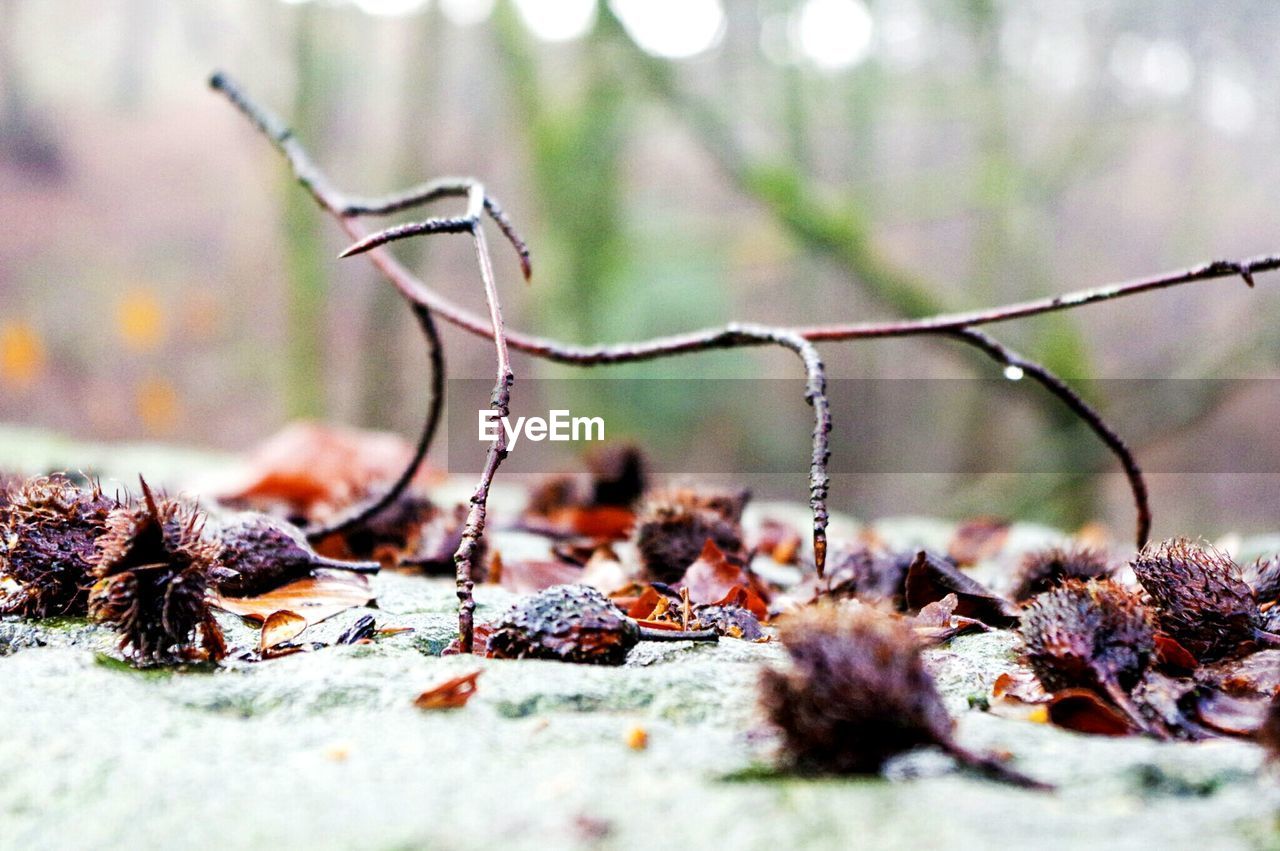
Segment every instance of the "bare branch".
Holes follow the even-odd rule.
[[[363,252],[417,310],[437,314],[456,326],[494,342],[499,372],[490,406],[506,417],[512,381],[508,348],[552,361],[585,366],[643,361],[718,348],[778,344],[797,352],[805,362],[808,379],[806,397],[815,410],[814,446],[810,474],[811,506],[814,511],[814,555],[820,570],[825,552],[828,435],[830,424],[822,365],[811,343],[936,334],[951,336],[975,346],[1006,365],[1018,366],[1080,416],[1122,462],[1138,509],[1138,543],[1144,543],[1150,531],[1150,514],[1143,476],[1127,446],[1093,408],[1046,368],[1010,350],[972,327],[1068,309],[1189,283],[1239,276],[1252,287],[1255,274],[1280,268],[1280,254],[1235,261],[1220,260],[1183,270],[1012,304],[908,320],[815,325],[795,329],[733,324],[638,342],[582,346],[507,330],[503,324],[488,247],[478,220],[486,211],[519,253],[524,274],[529,275],[528,249],[496,202],[470,177],[433,181],[384,199],[352,200],[337,192],[278,118],[255,104],[224,75],[214,74],[210,84],[229,98],[286,158],[300,183],[356,243],[343,256]],[[379,246],[414,234],[470,231],[474,241],[490,314],[487,320],[436,293]],[[499,428],[471,503],[462,543],[456,555],[461,632],[464,650],[470,647],[473,609],[471,561],[484,526],[488,493],[494,474],[506,455],[505,433]],[[440,218],[395,227],[370,236],[354,221],[358,216],[394,213],[438,198],[467,196],[468,213],[462,218]]]
[[[1061,400],[1075,414],[1082,419],[1119,460],[1130,485],[1137,513],[1136,530],[1136,545],[1140,551],[1147,543],[1152,522],[1145,479],[1135,458],[1125,442],[1102,418],[1101,414],[1057,376],[1041,365],[1010,349],[983,332],[968,328],[950,332],[955,338],[974,346],[1004,365],[1016,367]]]

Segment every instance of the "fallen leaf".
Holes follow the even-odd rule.
[[[743,585],[735,585],[720,599],[715,601],[709,605],[720,607],[739,607],[745,609],[761,620],[767,620],[769,614],[767,604],[750,588]]]
[[[267,509],[285,507],[291,516],[321,521],[359,498],[373,485],[395,479],[411,459],[414,448],[398,436],[385,432],[341,428],[308,421],[298,421],[289,424],[257,447],[231,478],[212,489],[220,500]],[[418,480],[425,483],[429,476],[420,472]]]
[[[972,631],[984,631],[990,628],[979,620],[954,614],[959,602],[957,595],[952,592],[940,600],[930,603],[923,607],[913,620],[913,629],[917,637],[927,644],[941,644],[961,634]]]
[[[262,625],[259,644],[259,651],[265,659],[269,657],[277,648],[291,641],[303,632],[308,626],[307,620],[293,611],[287,610],[279,610],[270,614],[265,620]]]
[[[961,616],[973,618],[993,627],[1012,627],[1020,621],[1020,609],[1012,602],[995,594],[980,583],[963,573],[955,565],[921,550],[909,567],[905,584],[907,609],[917,611],[954,593],[958,599],[954,613]]]
[[[483,671],[478,670],[473,672],[448,680],[423,692],[413,701],[417,708],[427,710],[454,709],[463,707],[477,691],[476,681]]]
[[[990,517],[982,517],[969,520],[960,524],[948,546],[948,554],[958,565],[971,565],[995,556],[1003,550],[1009,534],[1010,524],[1006,521]]]
[[[321,570],[314,576],[301,579],[256,597],[238,598],[215,595],[211,601],[215,607],[255,622],[264,622],[272,613],[286,610],[301,616],[308,625],[313,625],[348,609],[363,606],[374,600],[368,578],[363,575],[325,571]]]
[[[686,570],[676,587],[688,589],[690,601],[697,604],[714,604],[723,599],[737,587],[749,585],[750,579],[742,568],[729,562],[722,551],[708,538],[700,555]]]
[[[1273,649],[1260,651],[1239,659],[1230,660],[1203,667],[1196,672],[1197,681],[1209,684],[1228,694],[1240,696],[1264,695],[1269,697],[1280,693],[1280,650]]]
[[[1047,704],[1049,720],[1056,725],[1072,731],[1099,735],[1120,736],[1130,735],[1134,730],[1127,718],[1090,689],[1066,689],[1053,694]]]
[[[1164,666],[1188,672],[1193,671],[1198,667],[1198,663],[1194,656],[1174,638],[1164,633],[1156,633],[1155,638],[1155,656],[1159,663]]]
[[[335,641],[336,645],[347,645],[370,640],[377,630],[375,618],[371,615],[366,614],[361,616],[349,627],[341,633]]]
[[[473,633],[472,655],[487,656],[489,640],[494,630],[492,624],[481,623],[474,626]],[[454,638],[445,648],[442,652],[441,656],[452,656],[461,654],[459,638]]]

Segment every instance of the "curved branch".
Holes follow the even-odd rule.
[[[1147,544],[1152,523],[1146,483],[1138,463],[1124,440],[1106,424],[1099,412],[1056,375],[1041,365],[1010,349],[985,333],[973,329],[965,328],[948,333],[953,337],[974,346],[1004,365],[1016,367],[1059,399],[1088,426],[1119,460],[1131,489],[1137,515],[1136,526],[1136,547],[1140,550]]]
[[[427,416],[412,458],[405,469],[387,491],[368,503],[358,506],[325,524],[305,530],[307,541],[314,543],[332,535],[343,533],[370,520],[391,505],[412,482],[427,455],[441,420],[445,396],[444,380],[445,372],[443,348],[438,329],[428,309],[416,304],[410,304],[427,343],[430,375],[429,404]]]

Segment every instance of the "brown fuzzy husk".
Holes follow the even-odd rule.
[[[1034,551],[1025,555],[1021,563],[1017,582],[1012,595],[1017,602],[1023,602],[1060,584],[1069,579],[1084,580],[1108,578],[1113,572],[1113,566],[1104,551],[1088,547],[1051,547]]]
[[[1070,580],[1034,598],[1024,611],[1020,626],[1024,656],[1046,689],[1053,691],[1069,688],[1087,688],[1105,692],[1117,685],[1127,692],[1135,686],[1148,666],[1155,647],[1155,631],[1152,613],[1136,594],[1110,580]]]
[[[1197,544],[1185,539],[1173,539],[1157,545],[1149,545],[1132,562],[1133,571],[1155,607],[1159,626],[1202,662],[1220,659],[1252,648],[1262,628],[1262,618],[1252,590],[1244,580],[1241,570],[1228,555],[1207,544]]]
[[[173,499],[157,499],[143,481],[143,502],[114,510],[107,519],[107,530],[97,541],[92,573],[96,581],[90,592],[89,607],[92,617],[117,626],[120,648],[140,663],[161,663],[205,658],[216,661],[226,654],[225,642],[206,597],[222,546],[202,534],[204,517],[194,505]]]
[[[83,616],[88,613],[88,574],[97,538],[105,532],[108,514],[119,505],[114,499],[105,495],[97,485],[84,490],[60,475],[10,482],[0,503],[0,579],[13,584],[12,592],[0,598],[0,614],[16,614],[26,617]]]
[[[653,494],[645,502],[638,516],[634,536],[643,563],[651,578],[671,584],[681,579],[687,567],[698,559],[708,539],[730,558],[742,556],[743,544],[740,516],[746,498],[742,495],[703,493],[683,489]]]

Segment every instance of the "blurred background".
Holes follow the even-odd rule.
[[[376,194],[446,173],[479,176],[523,230],[535,253],[534,285],[524,286],[511,253],[494,242],[509,324],[578,343],[634,339],[737,319],[791,324],[910,316],[1016,300],[1226,257],[1280,250],[1274,199],[1280,192],[1280,6],[1263,0],[1016,3],[987,0],[322,0],[0,0],[0,421],[91,440],[152,441],[241,451],[299,416],[416,434],[425,402],[425,356],[410,313],[364,260],[335,260],[344,239],[290,179],[278,157],[205,82],[220,67],[289,121],[337,185],[354,194]],[[1125,406],[1125,433],[1151,471],[1158,535],[1277,529],[1277,464],[1249,465],[1274,443],[1280,399],[1269,391],[1280,350],[1275,276],[1261,276],[1256,291],[1227,279],[995,327],[995,334],[1068,377],[1178,381],[1175,404],[1128,381],[1081,385],[1102,409]],[[1030,382],[957,381],[955,390],[865,441],[836,421],[836,452],[882,452],[874,472],[836,476],[832,504],[862,516],[911,513],[1015,515],[1074,527],[1099,517],[1125,537],[1132,517],[1123,481],[1091,435]],[[748,392],[709,404],[669,382],[586,382],[582,404],[627,412],[610,421],[675,467],[696,452],[700,469],[751,470],[758,459],[794,459],[796,474],[755,477],[766,496],[804,497],[808,409],[764,407]],[[917,339],[823,347],[833,377],[989,379],[1000,370],[948,341]],[[589,373],[592,378],[797,377],[790,354],[745,349]],[[446,237],[397,245],[394,252],[447,297],[483,309],[468,241]],[[446,327],[449,375],[480,379],[493,373],[491,346]],[[893,454],[923,440],[944,442],[955,470],[894,472]],[[517,375],[566,379],[572,370],[517,358]],[[1204,445],[1217,449],[1222,466],[1182,463]],[[1008,458],[1035,458],[1035,473],[1008,473]],[[545,411],[516,388],[516,413]]]

